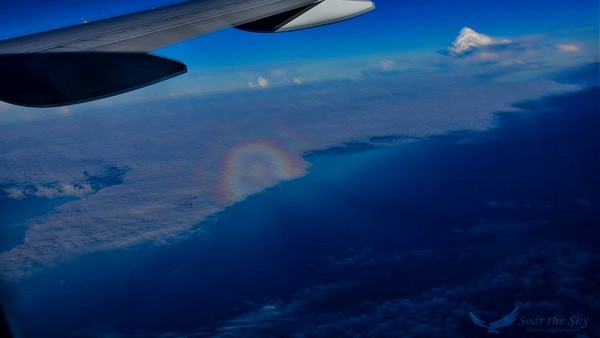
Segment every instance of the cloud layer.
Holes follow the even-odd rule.
[[[253,88],[219,94],[169,98],[112,106],[98,103],[73,107],[70,114],[59,112],[60,118],[0,125],[0,182],[9,198],[76,196],[81,199],[63,205],[53,213],[30,221],[24,244],[0,255],[0,260],[4,265],[3,275],[12,278],[26,276],[39,268],[88,252],[126,247],[149,241],[162,243],[198,230],[198,224],[234,203],[283,181],[305,175],[310,164],[303,159],[304,153],[381,135],[404,135],[408,140],[460,130],[482,130],[492,126],[494,111],[515,110],[510,104],[579,88],[547,80],[547,71],[565,68],[560,64],[544,62],[559,53],[572,62],[573,46],[562,48],[536,41],[495,39],[465,28],[453,46],[454,53],[465,53],[464,57],[454,58],[433,53],[427,56],[378,57],[361,60],[325,63],[355,70],[354,78],[322,82],[306,81],[302,71],[276,68],[246,70],[241,84]],[[85,173],[105,170],[106,163],[131,169],[122,182],[91,194]],[[44,116],[50,111],[0,106],[1,117],[13,111],[20,116]],[[251,166],[234,166],[232,157]],[[260,149],[250,149],[248,145],[258,145]],[[508,77],[508,81],[489,81]]]
[[[547,81],[527,81],[520,83],[492,83],[484,85],[447,74],[401,76],[401,80],[392,74],[388,77],[276,88],[186,99],[177,99],[125,106],[113,111],[99,109],[48,120],[0,127],[4,151],[0,155],[0,183],[21,182],[34,186],[43,186],[48,182],[80,182],[85,180],[84,172],[102,172],[108,163],[130,169],[122,182],[63,205],[53,213],[31,221],[23,244],[0,254],[4,277],[15,278],[26,276],[41,267],[88,252],[126,247],[149,241],[160,243],[197,230],[200,223],[233,203],[278,183],[304,175],[309,165],[301,155],[308,151],[328,148],[354,140],[364,140],[376,135],[404,135],[414,137],[441,134],[454,130],[490,128],[494,111],[510,109],[510,103],[558,92],[570,87]],[[232,170],[230,158],[239,158],[253,165],[254,173]],[[81,189],[65,186],[61,193],[82,193]],[[275,179],[265,179],[263,173],[277,172]],[[252,144],[264,145],[253,152]],[[42,191],[46,196],[59,192]]]

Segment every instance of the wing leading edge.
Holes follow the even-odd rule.
[[[97,21],[0,41],[0,54],[46,53],[51,52],[102,52],[125,53],[146,53],[195,37],[210,33],[218,30],[243,24],[307,5],[319,1],[315,0],[195,0]]]

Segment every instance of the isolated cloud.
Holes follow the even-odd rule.
[[[269,87],[270,85],[270,81],[266,78],[262,77],[258,77],[256,81],[252,81],[248,82],[248,86],[252,89],[264,89]]]
[[[268,79],[261,77],[259,77],[257,81],[258,85],[262,88],[266,88],[268,87],[270,83]]]
[[[380,60],[379,66],[384,70],[390,70],[394,68],[396,64],[397,63],[393,60],[390,59]]]
[[[4,192],[8,198],[18,200],[25,199],[28,195],[28,191],[25,190],[25,189],[13,187],[14,188],[10,188],[4,189]]]
[[[305,79],[302,77],[295,77],[293,80],[294,83],[298,85],[304,84],[305,83]]]
[[[452,44],[452,46],[448,48],[448,51],[451,56],[461,56],[474,49],[480,47],[507,44],[511,43],[511,41],[507,39],[499,39],[483,34],[479,33],[472,29],[468,27],[464,27],[460,32],[458,36]]]

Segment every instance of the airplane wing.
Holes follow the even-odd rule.
[[[179,3],[159,8],[39,33],[0,42],[0,54],[38,53],[47,52],[137,52],[146,53],[184,40],[213,32],[222,29],[239,25],[315,3],[315,0],[198,0]]]
[[[230,27],[259,32],[281,32],[312,27],[344,20],[363,14],[375,8],[371,0],[192,0],[131,14],[0,41],[0,100],[15,104],[33,107],[50,107],[85,102],[122,93],[152,84],[187,72],[186,66],[176,61],[159,57],[147,53],[178,42]]]

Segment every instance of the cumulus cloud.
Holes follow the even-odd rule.
[[[19,200],[24,199],[28,196],[28,192],[24,189],[16,188],[6,188],[8,189],[4,189],[4,192],[8,198],[13,199]]]
[[[305,79],[302,77],[295,77],[293,80],[294,83],[298,85],[304,84],[305,83]]]
[[[510,44],[512,40],[494,38],[490,36],[483,34],[477,32],[471,28],[465,26],[460,32],[458,36],[452,44],[448,49],[449,54],[452,56],[461,56],[467,53],[472,50],[480,47],[506,44]]]
[[[270,86],[270,82],[267,78],[260,76],[262,77],[258,77],[256,81],[252,81],[248,82],[248,85],[250,89],[264,89],[269,87]]]
[[[269,80],[265,78],[261,77],[259,77],[257,81],[257,84],[262,88],[267,88],[270,84]]]

